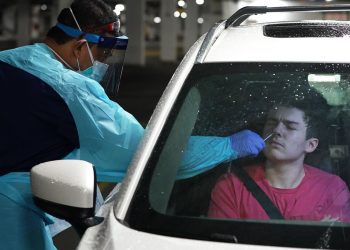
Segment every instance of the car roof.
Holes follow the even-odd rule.
[[[203,62],[207,63],[216,62],[318,62],[341,63],[346,63],[350,62],[350,35],[349,37],[350,22],[330,21],[300,21],[298,22],[280,22],[249,25],[243,25],[224,29],[210,48]],[[310,34],[309,38],[307,34],[300,35],[296,30],[302,29],[306,30],[311,27],[318,29],[320,35]],[[339,36],[339,32],[334,32],[334,37],[332,33],[339,26],[344,32],[343,36]],[[272,34],[266,36],[266,27],[272,28]],[[275,26],[277,37],[273,37],[273,30]],[[281,35],[278,32],[286,33]]]

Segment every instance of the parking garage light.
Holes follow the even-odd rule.
[[[125,10],[125,5],[123,4],[117,4],[115,7],[114,12],[118,15],[120,15],[121,12]]]
[[[153,18],[154,23],[158,23],[156,24],[161,23],[161,18],[159,17],[154,17],[154,20]]]
[[[40,7],[40,8],[42,11],[46,11],[48,8],[46,4],[42,4]]]
[[[186,4],[184,0],[179,0],[177,3],[179,7],[185,7]]]

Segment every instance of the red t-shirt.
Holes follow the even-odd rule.
[[[350,194],[346,184],[338,176],[330,174],[319,169],[304,164],[305,171],[305,175],[301,183],[296,188],[290,189],[283,189],[271,187],[266,179],[263,165],[257,165],[246,168],[247,172],[255,181],[260,188],[264,191],[286,219],[295,220],[320,220],[330,218],[336,219],[340,221],[350,221]],[[220,178],[213,190],[211,196],[211,200],[208,215],[210,217],[225,218],[269,219],[267,214],[252,194],[246,188],[242,182],[234,174],[228,173]]]

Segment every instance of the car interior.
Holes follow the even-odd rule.
[[[348,66],[343,64],[285,63],[239,63],[197,64],[186,80],[166,121],[141,179],[131,207],[127,216],[127,223],[134,229],[163,235],[201,240],[262,245],[335,249],[346,249],[349,244],[349,224],[336,221],[277,220],[233,219],[223,219],[211,218],[207,216],[213,187],[220,176],[236,167],[245,166],[264,160],[263,155],[220,162],[210,170],[184,179],[177,178],[191,136],[229,136],[244,129],[250,129],[261,135],[268,110],[286,101],[307,99],[306,103],[310,102],[316,113],[321,115],[320,124],[324,125],[318,136],[320,142],[317,150],[309,154],[304,162],[339,176],[349,185],[349,155],[348,151],[349,139],[349,87]]]
[[[347,90],[350,84],[345,73],[343,79],[335,82],[327,82],[327,79],[314,81],[309,73],[295,74],[288,73],[288,77],[285,73],[273,77],[269,76],[262,80],[261,75],[244,76],[240,75],[226,76],[226,80],[222,81],[222,76],[213,76],[200,80],[190,91],[182,105],[168,138],[172,142],[172,146],[161,154],[160,160],[167,159],[167,168],[178,168],[180,155],[190,135],[204,135],[227,136],[237,131],[249,129],[261,134],[267,109],[280,98],[301,98],[307,89],[313,88],[325,98],[329,106],[329,111],[322,111],[326,122],[320,134],[320,143],[317,150],[307,156],[305,163],[315,166],[323,170],[340,176],[350,186],[349,149],[350,135],[349,126],[350,118],[349,101]],[[175,172],[167,176],[173,176],[164,181],[164,164],[156,164],[159,172],[157,185],[151,184],[151,197],[158,199],[162,196],[163,202],[155,201],[151,204],[163,204],[158,211],[169,214],[183,216],[206,217],[210,200],[210,193],[219,177],[225,173],[231,170],[232,165],[244,166],[265,160],[262,153],[255,157],[248,157],[231,161],[223,162],[214,168],[199,175],[183,180],[173,180]],[[168,186],[164,194],[164,182]],[[161,194],[155,197],[156,189]],[[287,82],[280,80],[290,78]],[[176,155],[175,148],[180,149]],[[151,182],[156,183],[157,177]],[[328,74],[323,77],[330,76],[335,74]],[[174,148],[174,142],[179,142]],[[177,131],[176,137],[173,131]]]

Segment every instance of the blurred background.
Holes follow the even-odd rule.
[[[248,5],[286,6],[293,5],[342,4],[350,3],[350,1],[322,0],[270,0],[266,1],[262,0],[143,0],[139,1],[131,0],[120,0],[115,7],[115,12],[120,16],[122,30],[129,38],[129,42],[120,89],[118,95],[115,99],[121,106],[135,116],[145,127],[162,93],[179,63],[191,45],[213,25],[218,21],[229,17],[237,10]],[[69,6],[72,0],[0,0],[0,51],[42,41],[50,27],[56,25],[56,18],[61,9]],[[255,16],[250,17],[246,22],[251,23],[263,21],[309,19],[350,20],[349,12],[333,12],[331,13],[312,13],[274,14]],[[79,239],[71,228],[55,236],[54,241],[58,249],[75,249]],[[104,195],[108,190],[106,186]]]
[[[160,96],[179,62],[191,45],[215,23],[220,20],[227,18],[240,8],[249,5],[262,5],[275,6],[329,4],[337,3],[344,4],[350,1],[322,0],[238,0],[146,0],[139,1],[131,0],[120,0],[115,7],[115,11],[120,17],[123,31],[129,38],[129,43],[125,61],[125,65],[120,90],[116,101],[132,114],[145,126]],[[48,29],[56,24],[56,18],[61,9],[69,6],[72,0],[0,0],[0,50],[10,49],[18,46],[40,42],[45,36]],[[250,23],[262,21],[304,19],[326,19],[349,20],[349,14],[341,13],[275,14],[253,16],[246,21]]]

